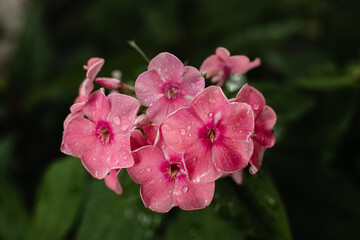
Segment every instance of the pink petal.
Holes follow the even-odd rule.
[[[222,123],[222,125],[226,126],[226,130],[223,134],[223,136],[229,139],[235,139],[241,141],[245,141],[249,140],[251,136],[254,131],[254,115],[253,111],[249,105],[245,103],[231,103],[231,115],[226,119]]]
[[[244,74],[250,70],[254,68],[259,66],[261,63],[260,59],[258,58],[257,57],[254,61],[250,62],[249,58],[243,55],[236,55],[238,56],[234,56],[230,57],[231,61],[232,72],[238,74]]]
[[[204,125],[194,112],[189,108],[182,108],[167,117],[164,121],[163,125],[161,126],[161,130],[164,138],[168,145],[175,151],[180,152],[184,152],[190,147],[197,141],[199,141],[199,129],[203,127]]]
[[[260,170],[263,160],[264,153],[266,149],[266,148],[261,145],[260,143],[255,140],[254,141],[254,150],[250,160],[251,166],[249,170],[249,171],[251,174],[255,174],[258,170]]]
[[[230,59],[229,56],[230,58],[230,53],[227,49],[222,47],[218,47],[215,52],[217,57],[219,57],[221,61],[226,62]]]
[[[256,89],[252,87],[247,84],[245,84],[240,90],[235,99],[235,101],[249,104],[252,108],[255,114],[255,118],[257,117],[260,112],[262,112],[263,109],[265,105],[265,99],[261,93]]]
[[[95,134],[95,128],[96,128],[95,124],[88,120],[82,117],[76,117],[70,121],[64,131],[64,143],[69,151],[74,156],[80,158],[84,152],[93,147],[92,145],[97,141]]]
[[[110,113],[107,120],[111,124],[114,134],[123,134],[128,133],[132,129],[135,118],[140,106],[139,101],[132,97],[127,95],[116,93],[108,95],[108,99],[110,104]]]
[[[104,59],[98,58],[93,58],[88,61],[88,67],[86,77],[92,81],[94,81],[94,80],[104,64]]]
[[[115,78],[106,78],[102,77],[104,78],[96,78],[95,81],[96,82],[102,86],[108,89],[112,90],[116,90],[118,87],[120,83],[120,80]]]
[[[190,181],[195,182],[206,183],[214,181],[221,176],[221,171],[217,170],[214,165],[212,159],[212,154],[210,146],[206,146],[200,141],[198,141],[189,149],[185,152],[184,157],[184,161],[185,167],[188,173],[189,179]]]
[[[161,98],[157,100],[157,102],[148,108],[146,112],[146,115],[149,120],[157,124],[160,124],[168,114],[169,110],[169,103],[168,99],[164,96],[161,97]]]
[[[213,146],[212,151],[213,149],[214,163],[217,166],[215,167],[221,171],[228,172],[234,172],[238,170],[246,167],[248,163],[253,152],[253,143],[251,139],[247,142],[242,142],[235,140],[227,139],[223,139],[222,143],[220,142]]]
[[[202,90],[204,89],[205,85],[205,81],[200,72],[195,68],[190,66],[186,66],[183,74],[179,82],[180,84],[180,89],[183,93],[184,95],[193,96],[194,96]]]
[[[214,76],[218,74],[222,71],[221,64],[222,66],[222,63],[216,55],[212,55],[205,59],[200,68],[200,71],[201,73],[206,72],[206,78],[209,78]]]
[[[82,112],[84,107],[86,103],[86,100],[85,100],[82,102],[74,103],[70,108],[71,113],[77,113]]]
[[[121,169],[111,169],[109,175],[105,177],[105,183],[108,188],[112,190],[117,194],[120,195],[123,191],[118,178],[118,175]]]
[[[113,144],[110,144],[108,149],[110,153],[110,158],[108,162],[109,167],[110,169],[117,168],[126,168],[131,167],[134,165],[134,161],[130,148],[130,134],[124,136],[122,135],[115,135]]]
[[[143,127],[149,125],[149,121],[145,114],[142,114],[138,116],[135,119],[134,123],[134,127]]]
[[[159,129],[159,125],[153,124],[143,127],[143,128],[145,135],[146,140],[150,145],[154,145],[158,135]]]
[[[162,213],[168,212],[175,204],[173,194],[175,186],[175,181],[166,181],[166,179],[163,179],[162,175],[157,174],[152,177],[154,178],[149,179],[142,184],[140,191],[141,197],[145,206],[153,211],[157,212]]]
[[[178,82],[184,71],[184,66],[183,64],[178,58],[171,54],[166,52],[164,52],[159,54],[151,60],[148,67],[148,71],[152,71],[155,70],[165,81],[169,82]]]
[[[176,203],[181,209],[188,210],[202,209],[209,205],[213,198],[215,187],[215,182],[203,183],[199,183],[197,184],[189,182],[186,178],[182,178],[185,180],[175,182],[175,199]]]
[[[161,165],[165,161],[164,156],[160,149],[154,146],[145,146],[133,152],[133,156],[135,162],[133,166],[127,169],[128,172],[133,181],[139,184],[142,184],[147,181],[150,181],[160,175]]]
[[[214,118],[216,123],[220,120],[225,119],[229,116],[231,112],[231,108],[230,104],[228,100],[222,91],[220,87],[216,86],[209,86],[203,90],[203,91],[196,95],[192,102],[190,106],[201,120],[205,124],[209,122]]]
[[[157,102],[164,94],[163,88],[164,84],[164,82],[156,71],[147,71],[138,76],[138,77],[135,82],[135,86],[134,88],[136,95],[138,99],[141,103],[142,104],[146,106],[151,106]]]
[[[94,87],[93,81],[89,80],[91,79],[86,78],[81,84],[79,88],[79,95],[75,101],[75,103],[84,102],[86,101],[89,95],[93,89]]]
[[[96,122],[102,120],[102,121],[106,121],[109,113],[110,107],[110,105],[105,95],[102,91],[98,90],[97,90],[90,95],[88,100],[83,109],[84,113],[91,121]]]
[[[231,173],[231,176],[236,184],[241,185],[243,180],[243,170],[239,170],[233,173]]]
[[[130,142],[131,150],[133,151],[141,147],[148,145],[148,143],[145,138],[143,134],[140,130],[136,129],[131,131]]]
[[[263,146],[268,148],[273,146],[275,143],[275,135],[273,132],[273,128],[276,122],[276,115],[274,111],[271,107],[267,106],[265,106],[263,110],[258,116],[256,119],[255,124],[255,134],[254,139],[255,139]]]

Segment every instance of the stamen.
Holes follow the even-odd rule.
[[[168,169],[168,172],[170,176],[171,179],[175,179],[177,175],[177,174],[180,170],[181,167],[180,164],[176,163],[173,164],[172,163]]]
[[[105,123],[101,123],[98,125],[101,125],[97,128],[96,135],[97,133],[97,138],[104,144],[108,144],[110,143],[112,139],[111,132],[108,125]]]
[[[172,86],[169,90],[168,88],[167,95],[168,99],[172,99],[176,96],[179,91],[177,88],[173,87]]]
[[[211,129],[209,129],[206,134],[206,138],[207,136],[210,140],[212,144],[213,143],[215,138],[214,131]]]

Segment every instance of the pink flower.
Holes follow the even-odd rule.
[[[200,73],[207,72],[206,77],[208,78],[212,77],[212,82],[214,83],[218,82],[219,86],[222,86],[230,76],[230,74],[244,74],[248,71],[260,65],[260,59],[256,58],[254,61],[250,62],[249,58],[243,55],[230,56],[229,51],[225,48],[219,46],[216,50],[216,54],[212,55],[205,59],[200,68]]]
[[[156,139],[158,135],[158,133],[159,125],[153,124],[142,127],[145,134],[145,137],[143,134],[139,129],[135,129],[131,131],[131,135],[130,140],[131,150],[134,151],[139,148],[148,145],[154,145]]]
[[[255,122],[255,129],[253,134],[252,139],[254,143],[254,151],[251,157],[250,161],[251,165],[250,169],[250,173],[255,174],[261,167],[264,153],[266,149],[272,147],[275,143],[275,135],[273,132],[273,128],[276,122],[276,115],[272,108],[266,105],[265,99],[259,91],[252,87],[247,84],[245,84],[241,89],[237,95],[236,98],[231,100],[231,102],[240,102],[249,104],[252,108],[254,112]]]
[[[83,164],[90,174],[96,178],[101,179],[105,177],[111,169],[115,169],[124,168],[132,166],[134,162],[130,149],[130,132],[132,128],[134,120],[140,105],[138,101],[132,97],[117,93],[111,94],[107,97],[99,90],[89,95],[88,100],[84,106],[82,115],[76,117],[70,121],[64,131],[64,142],[70,150],[71,155],[81,158]],[[88,118],[83,118],[83,114]]]
[[[137,97],[142,104],[149,107],[146,114],[150,121],[160,124],[165,117],[181,107],[188,106],[195,95],[203,89],[204,89],[205,83],[204,79],[196,68],[189,66],[184,66],[182,62],[172,54],[164,52],[158,55],[149,62],[148,71],[141,74],[137,79],[135,83],[135,92]]]
[[[172,151],[167,145],[160,134],[157,143],[153,146],[145,146],[133,152],[135,163],[133,167],[127,169],[131,178],[137,183],[141,185],[140,194],[145,206],[156,212],[168,212],[173,206],[178,206],[182,209],[187,210],[199,209],[204,208],[209,205],[213,197],[215,185],[214,182],[196,184],[188,180],[187,174],[182,161],[182,154]]]
[[[253,143],[250,139],[254,129],[254,114],[250,106],[245,103],[230,103],[222,91],[220,87],[210,86],[197,95],[191,103],[190,107],[186,108],[182,108],[170,115],[165,119],[161,129],[165,140],[173,150],[184,153],[184,163],[191,181],[200,182],[210,182],[215,180],[221,176],[222,172],[233,172],[246,167],[253,151]]]
[[[111,169],[110,172],[110,174],[105,177],[105,183],[108,188],[112,190],[117,194],[119,195],[122,194],[123,191],[118,178],[118,175],[121,169]]]

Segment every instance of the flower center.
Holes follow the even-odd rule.
[[[212,142],[210,143],[214,143],[215,135],[213,130],[211,129],[209,129],[206,134],[206,137],[210,139],[209,140]]]
[[[180,170],[181,167],[180,164],[176,163],[174,163],[170,165],[168,169],[168,174],[169,172],[170,177],[172,180],[176,178],[177,175]]]
[[[98,139],[104,144],[109,144],[112,140],[112,134],[110,128],[110,127],[107,122],[99,122],[98,125],[96,133]]]
[[[166,92],[168,99],[172,99],[175,98],[179,91],[176,87],[171,87],[167,89],[167,94]]]

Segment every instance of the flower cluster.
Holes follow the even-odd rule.
[[[168,52],[161,53],[151,60],[146,71],[137,77],[134,88],[136,98],[120,93],[125,87],[118,78],[96,78],[104,63],[104,59],[92,58],[84,68],[88,72],[79,89],[79,95],[70,109],[70,113],[64,122],[64,131],[61,152],[80,158],[84,166],[93,177],[105,180],[105,184],[119,195],[123,192],[118,179],[118,174],[122,168],[126,168],[133,181],[141,185],[140,194],[145,206],[156,212],[168,212],[172,207],[177,206],[185,210],[201,209],[209,205],[213,198],[216,180],[222,176],[231,175],[237,183],[241,183],[242,170],[250,163],[249,172],[254,174],[260,169],[265,149],[274,146],[275,136],[272,130],[276,121],[276,116],[272,108],[266,105],[263,95],[253,87],[245,84],[234,99],[228,99],[220,88],[232,74],[243,74],[260,64],[260,60],[256,59],[252,62],[245,56],[231,56],[225,48],[217,48],[216,54],[206,58],[199,70],[194,67],[186,66],[176,57]],[[94,81],[113,92],[107,96],[104,88],[94,91]],[[218,85],[205,88],[205,75]],[[138,112],[141,104],[148,108],[144,114]]]

